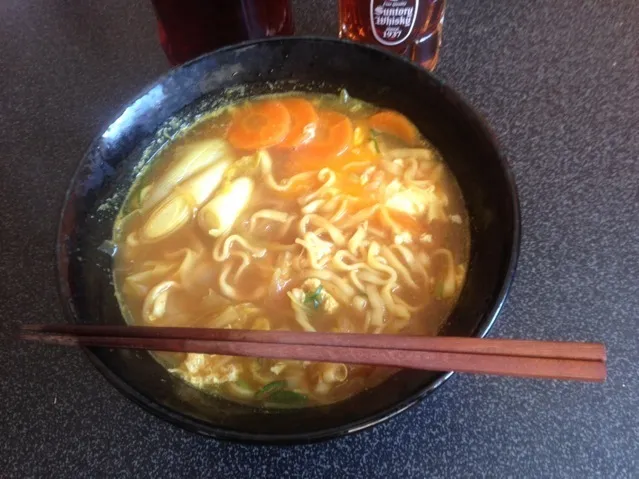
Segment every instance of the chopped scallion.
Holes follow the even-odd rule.
[[[287,387],[287,381],[283,380],[275,381],[265,385],[259,390],[255,394],[255,399],[262,399],[266,397],[270,397],[274,393],[283,389]]]
[[[373,129],[370,130],[370,135],[373,146],[376,153],[381,153],[381,151],[377,138],[377,132]]]
[[[313,309],[318,310],[323,300],[321,294],[323,290],[323,286],[320,284],[314,292],[310,293],[306,293],[304,300],[304,304],[308,304],[312,305]]]
[[[268,398],[268,402],[273,404],[294,406],[299,405],[304,405],[308,399],[306,395],[294,391],[288,390],[278,390],[271,394]]]

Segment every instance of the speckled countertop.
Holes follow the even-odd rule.
[[[54,280],[53,253],[57,216],[69,178],[90,140],[127,99],[168,67],[157,40],[149,1],[4,0],[0,10],[0,477],[185,477],[513,477],[639,477],[639,35],[639,4],[634,0],[572,0],[556,1],[450,0],[446,19],[443,55],[438,73],[486,116],[499,137],[512,164],[521,194],[523,221],[522,251],[517,278],[506,306],[491,333],[494,337],[601,340],[609,347],[609,380],[603,385],[492,378],[458,375],[418,406],[371,430],[335,441],[302,447],[262,448],[214,442],[180,430],[144,413],[114,390],[77,350],[16,345],[9,337],[18,322],[62,321]],[[295,1],[298,32],[332,35],[336,30],[336,2]]]

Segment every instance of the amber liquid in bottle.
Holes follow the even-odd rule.
[[[185,62],[200,55],[224,46],[247,40],[273,36],[290,35],[294,33],[291,8],[289,0],[152,0],[156,14],[161,44],[170,62],[175,65]]]
[[[438,62],[445,6],[445,0],[340,0],[340,38],[377,45],[409,58],[429,70],[433,70]]]

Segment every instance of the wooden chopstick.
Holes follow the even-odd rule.
[[[144,337],[155,338],[227,341],[310,345],[431,351],[563,359],[606,361],[606,350],[602,344],[594,343],[472,338],[466,337],[384,335],[345,333],[314,333],[283,331],[235,330],[229,329],[138,326],[98,325],[63,325],[24,325],[21,330],[28,332],[67,334],[81,336],[107,336],[140,338]]]
[[[605,349],[601,344],[567,343],[580,352],[571,357],[557,357],[550,346],[561,345],[559,354],[567,356],[566,343],[542,342],[544,357],[533,354],[533,341],[516,341],[519,345],[513,348],[518,354],[503,354],[510,340],[486,340],[474,338],[456,338],[451,337],[425,338],[410,336],[384,336],[324,333],[306,333],[209,329],[65,325],[55,326],[23,326],[22,339],[67,346],[91,346],[258,357],[386,366],[437,371],[450,371],[538,378],[592,381],[604,381],[606,376]],[[416,339],[439,339],[434,344],[438,349],[419,350]],[[483,347],[475,341],[492,341],[493,345]],[[470,350],[464,349],[464,342],[473,339]],[[205,338],[195,336],[206,332]],[[311,340],[309,336],[322,336]],[[382,338],[372,342],[369,338]],[[403,346],[405,340],[410,349]],[[589,357],[583,360],[579,355]]]

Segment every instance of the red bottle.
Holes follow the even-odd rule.
[[[340,0],[340,27],[339,36],[346,39],[378,45],[389,49],[412,60],[430,70],[434,69],[438,61],[445,7],[445,0]]]
[[[251,39],[282,35],[292,35],[294,30],[289,0],[152,0],[156,13],[161,44],[170,62],[175,65],[185,62],[202,54],[227,45]]]

